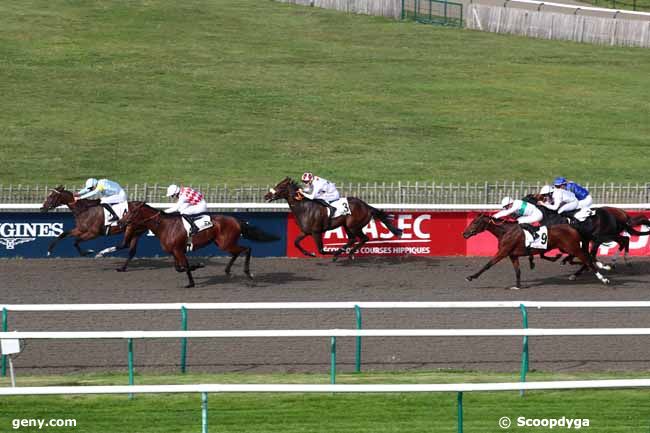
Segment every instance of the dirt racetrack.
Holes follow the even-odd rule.
[[[648,300],[650,292],[650,260],[633,258],[631,267],[621,266],[610,274],[613,284],[603,287],[591,273],[572,283],[567,278],[572,268],[545,262],[532,271],[522,263],[524,288],[519,291],[506,290],[515,281],[510,261],[500,263],[476,281],[468,282],[463,278],[483,265],[485,258],[367,258],[337,263],[320,259],[253,259],[252,268],[256,278],[251,283],[243,276],[241,262],[235,265],[232,279],[224,275],[225,258],[203,259],[206,267],[195,272],[197,288],[185,289],[186,277],[173,271],[170,259],[137,259],[127,274],[113,271],[121,259],[0,260],[0,303],[86,303],[364,301],[598,300]],[[503,371],[518,371],[522,339],[516,337],[460,338],[375,338],[363,339],[363,364],[365,370],[435,369],[444,368]],[[194,339],[189,341],[188,366],[189,371],[329,371],[329,340],[317,338],[289,338],[243,339]],[[539,337],[530,339],[531,368],[539,370],[649,370],[650,352],[647,337]],[[127,362],[126,341],[67,340],[61,341],[31,340],[15,361],[18,373],[125,370]],[[189,329],[300,329],[355,328],[354,312],[338,310],[189,311]],[[9,316],[9,330],[159,330],[180,328],[180,312],[125,312],[34,313],[12,312]],[[363,328],[520,328],[520,311],[507,309],[491,310],[364,310]],[[542,309],[528,312],[530,327],[650,327],[650,310],[640,309]],[[179,340],[135,340],[135,363],[138,371],[175,371],[179,368]],[[354,338],[338,339],[338,371],[351,371],[354,366]]]

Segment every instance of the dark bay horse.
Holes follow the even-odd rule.
[[[323,255],[334,254],[334,260],[349,248],[349,258],[353,259],[355,254],[369,239],[362,230],[373,218],[379,219],[388,229],[394,235],[398,237],[402,236],[402,231],[392,225],[387,214],[354,197],[348,197],[348,202],[351,214],[334,218],[330,221],[326,207],[311,200],[305,199],[299,194],[299,185],[287,176],[264,196],[265,200],[269,202],[280,199],[286,199],[300,229],[302,233],[295,239],[294,244],[304,255],[314,257],[315,253],[306,251],[299,243],[307,236],[311,235],[316,243],[319,253]],[[348,240],[346,244],[333,253],[324,250],[323,246],[322,235],[326,231],[340,227],[341,225],[346,232]]]
[[[117,226],[111,226],[107,234],[104,225],[104,209],[99,200],[76,199],[71,191],[66,190],[61,185],[51,190],[41,208],[41,212],[46,212],[60,206],[65,205],[69,208],[75,219],[75,227],[71,230],[65,231],[52,241],[48,247],[48,257],[61,239],[71,236],[75,238],[74,246],[81,256],[86,256],[94,252],[87,250],[82,250],[79,244],[83,241],[91,240],[103,235],[109,236],[123,233],[124,229]],[[131,259],[135,256],[138,239],[146,230],[135,231],[128,243],[129,255],[126,261],[117,271],[125,272]],[[115,250],[126,248],[127,242],[122,242],[121,246],[110,249]],[[129,209],[133,207],[133,202],[128,202]]]
[[[186,256],[187,236],[180,213],[166,214],[142,202],[135,202],[134,207],[127,212],[120,220],[119,224],[128,229],[124,239],[129,237],[132,230],[151,230],[159,240],[163,250],[175,257],[175,269],[179,272],[186,272],[189,282],[187,288],[196,286],[191,271],[203,267],[199,265],[190,265]],[[251,279],[253,278],[250,269],[251,248],[238,245],[239,236],[247,239],[266,242],[280,239],[233,217],[221,215],[211,215],[212,226],[192,236],[192,242],[193,250],[200,249],[214,242],[221,250],[231,253],[231,258],[225,269],[225,273],[229,275],[233,264],[240,254],[245,253],[244,273]]]
[[[477,234],[487,230],[498,239],[498,252],[482,269],[466,278],[469,281],[477,278],[484,272],[502,259],[509,257],[515,270],[516,278],[516,285],[513,289],[520,289],[520,276],[519,257],[543,253],[547,250],[526,248],[523,230],[516,222],[501,221],[481,213],[468,226],[463,233],[463,237],[467,239]],[[568,224],[564,224],[548,227],[548,250],[556,248],[565,253],[577,257],[583,264],[591,269],[602,283],[608,284],[609,280],[599,273],[589,257],[581,248],[581,237],[577,230]]]

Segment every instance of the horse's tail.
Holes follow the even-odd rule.
[[[624,225],[624,230],[633,235],[638,236],[645,236],[650,235],[650,231],[648,231],[642,232],[635,229],[630,225],[626,222]]]
[[[251,225],[245,221],[240,221],[241,235],[245,238],[251,240],[263,242],[269,242],[276,241],[280,239],[280,237],[267,233],[260,229],[256,227]]]
[[[379,219],[389,230],[393,234],[398,237],[401,237],[403,232],[402,230],[397,228],[392,224],[388,215],[384,212],[371,206],[369,206],[371,213],[373,217]]]

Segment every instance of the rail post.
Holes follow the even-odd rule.
[[[202,433],[208,433],[208,396],[207,392],[202,392],[201,396],[202,418]]]
[[[2,332],[8,332],[8,311],[5,307],[2,310]],[[2,355],[2,359],[1,372],[2,377],[6,377],[7,361],[7,355]]]
[[[181,373],[185,373],[186,371],[187,342],[187,338],[185,337],[181,339],[181,354],[180,367]],[[181,329],[186,332],[188,328],[187,323],[187,310],[185,306],[181,306]]]
[[[521,382],[525,382],[527,373],[529,368],[529,357],[528,340],[528,336],[524,336],[523,339],[520,379]],[[526,329],[528,328],[528,321],[527,312],[526,308],[524,304],[520,304],[520,312],[521,310],[523,328]],[[524,390],[520,390],[520,396],[524,396]]]
[[[331,363],[331,368],[330,381],[331,385],[336,383],[336,337],[332,336],[330,340]]]
[[[356,340],[355,366],[355,372],[361,372],[361,351],[362,337],[357,335]],[[362,329],[362,323],[361,308],[357,305],[355,305],[356,325],[356,329]]]
[[[134,369],[133,362],[134,364],[133,349],[133,342],[132,338],[128,338],[128,343],[127,341],[128,349],[128,369],[129,385],[134,385]],[[133,399],[133,394],[129,394],[129,399]]]
[[[457,396],[457,415],[458,429],[458,433],[463,433],[463,393],[458,391]]]

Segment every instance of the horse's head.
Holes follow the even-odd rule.
[[[463,238],[467,239],[473,236],[486,230],[489,224],[491,223],[492,219],[490,216],[483,213],[479,213],[463,232]]]
[[[64,205],[70,204],[74,202],[74,197],[72,192],[65,190],[63,186],[59,184],[59,186],[51,190],[49,194],[40,208],[41,212],[46,212],[59,206]]]
[[[290,177],[286,177],[273,188],[272,187],[266,195],[265,193],[264,199],[268,202],[274,201],[280,199],[288,199],[295,196],[299,187]]]
[[[160,215],[160,212],[148,207],[145,202],[137,202],[122,216],[118,222],[118,226],[122,229],[126,229],[127,226],[132,225],[138,227],[143,226],[146,221]]]

